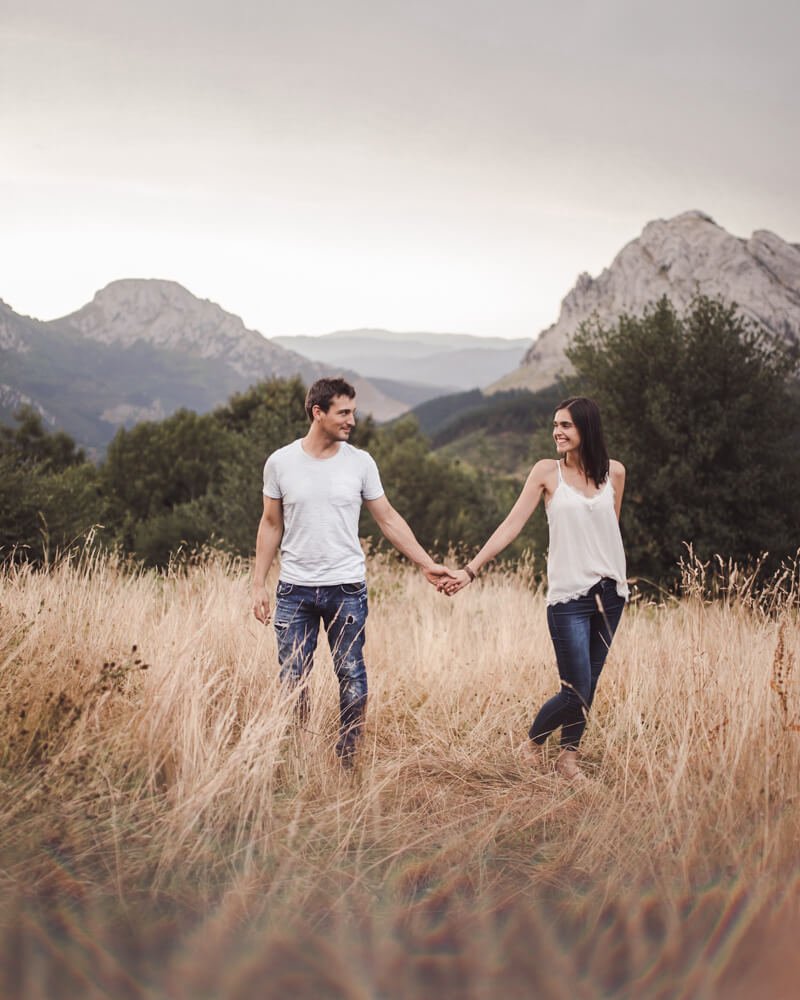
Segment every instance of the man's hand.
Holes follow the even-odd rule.
[[[265,625],[269,623],[271,616],[271,611],[269,599],[266,588],[262,586],[253,589],[253,612],[258,621]]]
[[[444,583],[455,580],[455,573],[443,564],[434,563],[421,569],[428,582],[437,587],[438,591],[444,589]]]

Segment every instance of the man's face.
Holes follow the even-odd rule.
[[[334,397],[327,412],[322,411],[317,405],[313,409],[313,416],[321,431],[332,441],[347,441],[352,430],[355,426],[355,398],[352,399],[345,395],[340,395]]]

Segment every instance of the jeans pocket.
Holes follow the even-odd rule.
[[[280,580],[277,585],[276,594],[278,598],[289,596],[292,592],[294,588],[294,585]]]
[[[366,594],[367,588],[366,582],[362,581],[357,583],[340,584],[340,590],[344,595],[351,596],[360,596]]]

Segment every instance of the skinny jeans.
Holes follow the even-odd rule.
[[[583,596],[569,601],[547,606],[547,622],[554,647],[562,689],[541,707],[529,730],[530,739],[542,745],[550,734],[561,726],[561,748],[577,749],[585,729],[588,712],[593,700],[598,680],[626,601],[616,593],[616,581],[604,577]]]

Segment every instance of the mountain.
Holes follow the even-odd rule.
[[[0,302],[0,419],[9,422],[20,403],[27,402],[39,409],[50,426],[66,429],[81,445],[102,450],[119,427],[147,419],[160,419],[183,406],[202,413],[224,402],[231,394],[267,377],[299,375],[306,383],[331,372],[331,368],[274,344],[217,305],[198,298],[174,281],[117,280],[97,293],[91,303],[61,319],[45,322],[16,314],[9,306]],[[344,372],[357,388],[359,408],[381,420],[395,417],[419,401],[413,391],[409,400],[393,397],[389,386],[382,388],[352,372]],[[408,387],[396,386],[402,395],[409,395]]]
[[[306,368],[309,373],[316,372],[319,366],[309,365],[308,359],[275,345],[255,331],[247,329],[239,317],[227,312],[211,301],[199,299],[179,284],[171,281],[126,279],[113,282],[97,293],[90,304],[56,322],[68,325],[90,340],[128,350],[141,341],[160,350],[190,354],[204,360],[222,361],[237,374],[249,378],[257,371],[282,376],[297,374]]]
[[[647,305],[666,295],[681,313],[697,293],[737,304],[741,313],[792,344],[800,341],[800,248],[763,229],[755,232],[748,240],[730,234],[701,211],[689,211],[673,218],[649,222],[639,237],[627,244],[597,279],[583,273],[563,300],[558,321],[540,334],[523,358],[519,368],[492,384],[490,391],[522,387],[535,389],[553,382],[558,372],[568,367],[563,351],[580,324],[595,314],[602,323],[613,323],[622,312],[639,316]]]
[[[359,329],[332,333],[318,337],[275,337],[272,342],[316,360],[355,369],[369,378],[386,378],[427,385],[436,391],[427,397],[486,386],[518,364],[531,341],[527,339],[509,340],[497,337],[484,337],[465,334],[430,333],[400,333],[377,329]]]

